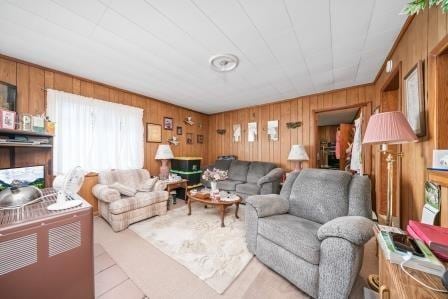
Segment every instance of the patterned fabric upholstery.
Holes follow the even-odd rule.
[[[312,297],[321,299],[348,298],[361,267],[364,245],[372,236],[372,221],[365,217],[371,217],[370,181],[368,177],[353,176],[347,173],[333,170],[305,169],[299,172],[294,172],[289,175],[279,195],[257,195],[249,197],[246,202],[246,240],[249,251],[255,254],[259,260],[283,276],[296,286]]]
[[[116,232],[126,229],[130,224],[158,215],[164,215],[167,211],[167,203],[169,196],[168,192],[162,190],[167,186],[162,182],[157,180],[152,192],[137,192],[133,197],[121,196],[119,192],[108,186],[117,182],[126,186],[136,189],[151,177],[149,173],[146,169],[139,169],[135,170],[112,170],[99,173],[99,184],[92,189],[92,193],[97,197],[99,204],[99,214],[111,225],[112,229]]]

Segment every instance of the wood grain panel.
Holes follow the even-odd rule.
[[[184,126],[184,138],[186,130],[194,134],[194,144],[186,146],[185,138],[181,139],[181,144],[173,149],[176,154],[201,156],[205,157],[203,163],[207,164],[207,136],[209,132],[208,121],[208,116],[177,106],[166,103],[109,86],[80,78],[25,62],[7,58],[0,57],[0,80],[17,86],[18,92],[18,112],[37,114],[45,112],[45,94],[44,89],[49,88],[96,98],[107,101],[115,102],[137,107],[144,109],[143,123],[151,122],[162,125],[163,116],[173,117],[175,124]],[[46,151],[39,149],[20,149],[16,151],[16,165],[9,165],[9,151],[0,148],[0,168],[13,166],[46,165],[48,173],[51,158]],[[145,143],[144,148],[145,155],[144,166],[154,175],[158,175],[160,166],[154,158],[158,143]],[[182,120],[188,116],[192,116],[197,125],[186,128]],[[176,131],[167,131],[163,130],[164,143]],[[197,134],[204,135],[204,144],[197,144],[196,139]],[[47,175],[47,184],[51,184],[52,177]]]

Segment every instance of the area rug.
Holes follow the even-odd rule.
[[[250,261],[253,256],[246,247],[244,223],[244,206],[240,206],[239,214],[240,220],[234,216],[235,206],[227,209],[225,219],[225,227],[221,228],[221,222],[217,209],[211,207],[207,208],[199,204],[193,204],[191,217],[187,215],[188,206],[168,211],[166,215],[153,218],[133,225],[129,228],[138,234],[138,235],[181,264],[206,283],[221,295],[237,277]]]

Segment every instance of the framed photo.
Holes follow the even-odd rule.
[[[251,122],[249,123],[248,124],[248,142],[255,142],[257,139],[257,123],[255,122]]]
[[[16,111],[16,103],[17,91],[17,87],[8,83],[0,82],[0,109],[11,111]]]
[[[33,130],[32,129],[32,116],[29,114],[22,114],[21,117],[22,130],[29,131]]]
[[[278,127],[278,120],[271,120],[273,121],[268,121],[267,127],[268,127],[267,131],[268,135],[270,141],[277,141],[279,140]]]
[[[176,128],[176,131],[177,135],[182,135],[183,133],[183,128],[179,126]]]
[[[201,135],[198,134],[197,137],[197,143],[199,144],[203,144],[203,137],[205,136]]]
[[[405,106],[407,119],[415,133],[419,137],[426,136],[425,100],[424,95],[423,68],[423,64],[420,60],[410,71],[404,78]]]
[[[155,143],[161,143],[162,141],[162,126],[159,124],[146,123],[146,142]]]
[[[12,111],[4,110],[0,110],[0,128],[15,130],[15,120],[16,112]]]
[[[169,117],[164,117],[163,123],[165,131],[166,130],[173,130],[173,118]]]
[[[193,134],[191,133],[186,133],[186,143],[189,144],[193,144]]]
[[[233,142],[240,142],[241,138],[241,125],[239,124],[233,124]]]

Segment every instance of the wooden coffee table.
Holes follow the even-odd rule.
[[[224,217],[226,208],[231,206],[234,205],[236,206],[235,215],[236,218],[239,219],[238,213],[239,205],[242,201],[240,197],[236,195],[234,195],[238,198],[235,200],[229,201],[225,201],[208,198],[206,199],[196,197],[188,193],[188,215],[191,215],[191,203],[194,202],[198,202],[203,203],[207,206],[207,205],[211,205],[216,207],[219,210],[221,218],[221,227],[225,227],[224,221]]]

